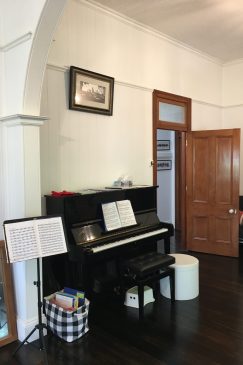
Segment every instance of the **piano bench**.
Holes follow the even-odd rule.
[[[175,275],[174,268],[168,267],[175,263],[175,258],[172,256],[155,252],[152,252],[147,254],[138,256],[124,261],[123,266],[124,280],[125,278],[129,279],[130,283],[138,287],[139,318],[142,319],[144,315],[144,285],[152,285],[153,289],[155,286],[155,282],[158,286],[160,278],[161,279],[168,276],[170,280],[171,299],[174,303],[175,299]],[[124,282],[123,287],[124,289]]]

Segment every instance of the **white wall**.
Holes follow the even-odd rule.
[[[222,99],[224,107],[242,105],[243,103],[242,97],[243,83],[243,60],[238,62],[233,63],[225,64],[223,68],[223,78]]]
[[[4,94],[4,76],[3,72],[0,72],[0,115],[2,115],[3,111]],[[3,70],[3,55],[1,51],[0,52],[0,70]]]
[[[0,195],[0,222],[2,223],[4,220],[4,176],[3,174],[4,168],[3,166],[4,162],[2,158],[0,158],[0,184],[1,188]],[[0,124],[0,156],[3,156],[3,129],[1,123]],[[0,240],[3,239],[3,229],[1,226],[0,233]],[[2,224],[1,225],[2,227]]]
[[[3,156],[3,136],[1,123],[0,122],[0,184],[1,188],[0,195],[0,222],[2,223],[4,219],[4,201],[3,197],[4,193],[3,182],[3,164],[4,162],[2,157],[1,156]],[[4,96],[4,86],[3,88],[4,82],[4,74],[1,70],[3,70],[3,53],[0,49],[0,111],[0,115],[2,115]],[[0,12],[0,44],[2,44],[3,30],[3,14],[4,13]],[[4,238],[3,237],[3,234],[0,230],[0,239]]]
[[[193,131],[200,130],[208,130],[221,129],[222,127],[222,107],[217,105],[212,104],[208,104],[203,102],[192,100],[192,129]]]
[[[222,128],[241,128],[241,147],[240,151],[241,159],[241,167],[243,163],[243,128],[242,130],[243,122],[243,98],[242,94],[243,86],[243,61],[239,62],[226,64],[223,68],[223,85],[222,94],[224,109],[223,108]],[[240,195],[243,195],[243,167],[240,170]]]
[[[1,21],[2,21],[2,31],[0,39],[1,44],[5,44],[13,41],[28,32],[34,32],[40,15],[40,13],[46,0],[37,0],[39,1],[27,0],[24,1],[20,0],[11,0],[11,2],[4,0],[0,0],[0,4],[1,14],[3,14]],[[28,16],[23,16],[23,14],[28,14]]]
[[[116,84],[114,92],[114,115],[110,117],[67,110],[67,75],[63,72],[47,69],[48,94],[52,100],[45,98],[43,111],[51,118],[41,129],[41,141],[42,145],[41,154],[43,170],[42,177],[42,192],[47,194],[51,190],[60,190],[64,189],[78,190],[82,188],[109,185],[122,174],[128,174],[137,183],[152,184],[150,163],[152,154],[152,138],[147,138],[151,133],[151,119],[152,101],[150,92]]]
[[[3,98],[3,72],[0,72],[0,114],[1,116],[1,112],[3,103],[2,96]],[[3,42],[3,14],[0,10],[0,46]],[[3,68],[3,53],[1,47],[0,49],[0,70],[4,69]],[[1,6],[0,8],[1,10]]]
[[[51,48],[48,62],[60,66],[69,66],[73,64],[83,68],[114,76],[117,80],[154,89],[159,89],[188,96],[194,99],[216,104],[221,104],[221,66],[195,53],[173,44],[153,33],[128,23],[124,20],[78,1],[70,0],[54,38],[55,40]]]
[[[4,99],[2,103],[1,115],[13,114],[22,112],[26,74],[33,38],[38,22],[40,16],[40,12],[46,0],[41,0],[37,1],[27,0],[23,1],[19,0],[8,1],[0,0],[1,26],[0,48],[2,51],[4,58],[4,62],[1,69],[4,76]],[[20,14],[28,14],[28,16],[20,16]]]
[[[193,129],[198,128],[198,115],[204,128],[218,128],[220,123],[220,113],[214,105],[221,105],[221,66],[209,59],[191,51],[171,43],[156,34],[133,25],[118,17],[81,2],[70,0],[56,32],[49,56],[42,98],[42,113],[50,118],[49,122],[42,127],[41,138],[42,194],[48,193],[52,190],[77,190],[82,188],[109,185],[123,173],[132,176],[134,183],[152,184],[152,169],[149,164],[152,159],[152,90],[157,89],[189,97],[195,100],[195,110],[192,122]],[[112,117],[68,110],[68,71],[70,64],[86,69],[115,77],[114,109]]]
[[[2,157],[1,156],[3,156],[3,136],[1,123],[0,122],[0,184],[1,188],[0,195],[0,222],[3,222],[4,218],[4,202],[3,198],[4,194],[3,181],[3,164],[4,162]],[[4,79],[3,78],[3,72],[0,72],[0,114],[1,116],[3,105],[3,97],[4,93],[3,86]],[[3,54],[0,50],[0,70],[4,69],[3,68]],[[0,12],[0,33],[1,35],[2,27],[2,15]],[[4,238],[3,237],[3,234],[1,230],[0,231],[0,239]],[[0,41],[1,43],[1,39],[0,37]]]

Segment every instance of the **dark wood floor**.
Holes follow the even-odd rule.
[[[169,299],[161,297],[153,304],[148,304],[145,308],[145,320],[139,322],[137,318],[137,310],[108,300],[105,305],[92,303],[90,314],[90,331],[81,339],[72,343],[66,343],[52,336],[47,337],[48,355],[49,365],[111,365],[208,365],[234,365],[243,364],[243,255],[238,259],[193,253],[200,261],[200,294],[198,298],[188,301],[177,301],[172,307]],[[12,351],[17,347],[17,342],[0,349],[0,364],[17,365],[27,365],[42,364],[42,352],[30,345],[26,345],[19,350],[15,358],[11,356]]]

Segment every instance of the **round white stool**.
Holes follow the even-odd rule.
[[[189,300],[195,298],[199,295],[199,263],[198,259],[192,256],[184,254],[169,254],[175,258],[175,264],[171,265],[175,270],[175,300]],[[167,277],[160,280],[160,291],[163,296],[170,298],[170,285],[169,278]]]

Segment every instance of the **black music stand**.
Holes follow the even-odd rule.
[[[13,353],[13,357],[17,353],[20,348],[26,343],[28,343],[28,340],[35,331],[38,330],[39,334],[39,348],[42,352],[43,350],[44,364],[48,365],[47,353],[45,343],[43,330],[48,328],[47,327],[42,321],[42,315],[41,311],[43,303],[42,304],[41,298],[40,285],[41,287],[40,274],[40,260],[41,259],[37,258],[37,281],[34,281],[33,284],[36,285],[37,289],[38,301],[38,323],[34,328],[28,335],[19,345],[15,351]]]
[[[44,363],[48,365],[47,352],[44,337],[44,329],[48,328],[42,321],[42,315],[41,311],[43,304],[41,300],[40,261],[40,257],[44,257],[63,253],[67,251],[65,236],[61,217],[53,217],[38,217],[23,219],[7,221],[4,222],[4,230],[6,247],[6,251],[9,262],[16,262],[36,258],[37,264],[37,280],[32,283],[37,286],[38,306],[38,323],[28,335],[19,345],[14,352],[13,357],[17,353],[20,348],[24,345],[36,330],[39,332],[39,348],[43,353]]]

